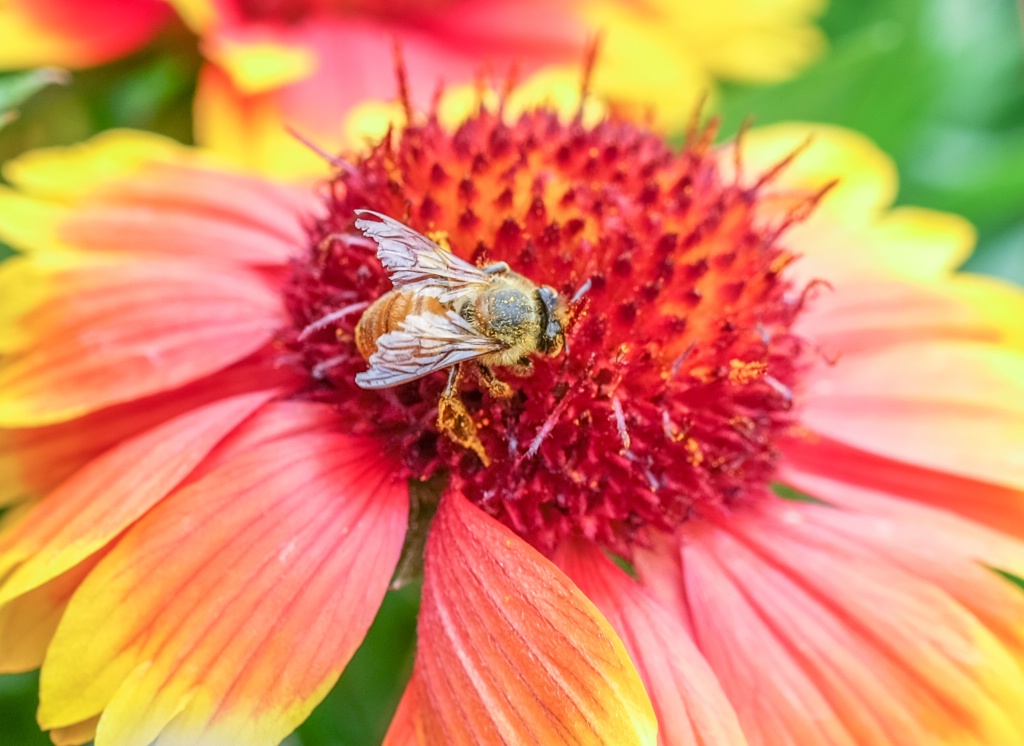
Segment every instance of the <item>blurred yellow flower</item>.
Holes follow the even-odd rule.
[[[823,10],[824,0],[726,0],[711,4],[690,0],[279,0],[167,0],[198,37],[199,48],[208,62],[200,76],[195,106],[196,140],[230,154],[237,162],[273,175],[288,176],[322,172],[322,164],[285,131],[288,124],[330,150],[362,145],[367,136],[378,137],[394,116],[380,114],[395,97],[394,44],[402,48],[416,105],[425,108],[441,80],[449,87],[469,84],[484,71],[501,79],[515,66],[534,100],[562,101],[577,96],[581,86],[579,67],[587,45],[600,37],[600,50],[592,90],[620,109],[650,114],[660,128],[680,128],[700,97],[712,91],[716,80],[774,81],[795,74],[823,49],[823,38],[812,21]],[[112,59],[144,44],[169,18],[166,5],[155,0],[0,0],[0,67],[54,64],[79,68]]]

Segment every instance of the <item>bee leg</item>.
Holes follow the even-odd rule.
[[[511,398],[514,392],[511,386],[507,383],[498,379],[490,368],[482,364],[478,363],[477,368],[479,381],[491,396],[498,399],[506,399]]]
[[[456,365],[450,370],[448,382],[438,404],[437,429],[456,444],[473,451],[478,456],[486,468],[491,462],[477,433],[476,425],[467,409],[457,394],[458,383],[462,366]]]
[[[461,378],[461,364],[457,364],[449,369],[449,374],[445,389],[442,394],[442,398],[450,398],[454,397],[458,389],[458,385]]]
[[[534,371],[534,364],[531,358],[526,357],[522,357],[513,365],[508,367],[512,374],[518,377],[528,377],[532,375]]]
[[[489,275],[498,274],[507,274],[510,270],[509,265],[503,261],[492,263],[482,268],[483,272]]]

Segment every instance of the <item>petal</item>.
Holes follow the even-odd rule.
[[[838,743],[883,745],[1015,743],[1022,737],[1014,719],[1024,695],[1024,677],[1005,647],[974,616],[937,587],[905,572],[858,541],[842,546],[817,527],[807,527],[805,516],[833,509],[807,505],[785,504],[759,515],[734,515],[721,527],[693,527],[681,548],[684,583],[698,641],[736,707],[748,737],[756,743]]]
[[[18,190],[0,190],[0,237],[20,249],[51,255],[58,251],[91,251],[202,257],[203,261],[220,260],[263,265],[284,264],[306,243],[303,222],[319,210],[320,202],[312,190],[285,186],[226,171],[207,154],[155,135],[128,130],[113,130],[74,146],[34,150],[4,164],[4,175]]]
[[[1008,281],[993,277],[960,273],[952,278],[949,284],[949,293],[969,305],[973,312],[986,321],[989,326],[999,330],[1003,344],[1017,348],[1024,348],[1024,326],[1019,320],[1024,317],[1024,294],[1019,286]]]
[[[310,49],[285,41],[275,28],[266,26],[227,29],[220,32],[208,39],[204,45],[204,56],[226,72],[243,95],[259,94],[305,79],[315,71],[317,62]]]
[[[668,746],[744,746],[747,742],[741,730],[736,714],[705,659],[697,649],[684,626],[638,584],[610,561],[595,546],[578,543],[559,550],[558,563],[606,617],[623,641],[643,680],[658,717],[659,743]]]
[[[1002,333],[994,319],[954,295],[952,283],[933,283],[926,285],[876,279],[869,281],[854,281],[837,285],[816,295],[805,313],[798,318],[795,328],[797,333],[814,342],[832,359],[875,348],[930,339],[972,339],[986,341],[998,341]]]
[[[385,593],[400,552],[407,514],[407,491],[380,452],[378,442],[315,431],[271,442],[251,449],[168,497],[133,527],[76,592],[53,641],[42,670],[40,723],[49,729],[77,722],[103,711],[97,731],[97,744],[278,744],[329,690],[361,641]]]
[[[656,719],[642,684],[621,642],[594,606],[551,562],[455,492],[443,498],[427,543],[423,598],[418,627],[419,650],[416,667],[422,684],[415,718],[422,743],[468,744],[497,743],[652,744],[656,743]]]
[[[857,502],[863,494],[887,495],[900,498],[908,504],[919,503],[939,508],[1019,537],[1024,537],[1024,491],[1007,488],[986,481],[960,477],[942,470],[925,468],[859,450],[830,439],[815,436],[810,439],[789,441],[784,447],[785,457],[779,478],[803,491],[808,480],[827,479],[843,487],[840,494],[849,495],[849,501]],[[835,499],[836,492],[831,490],[827,502]]]
[[[316,131],[299,117],[293,117],[285,113],[276,92],[246,96],[237,89],[226,72],[212,65],[206,65],[200,72],[193,107],[194,130],[197,142],[223,156],[234,164],[282,180],[326,176],[329,164],[288,132],[289,125],[327,152],[339,152],[340,139],[333,127],[326,132]]]
[[[79,746],[94,740],[99,720],[97,716],[76,724],[51,730],[49,736],[55,746]]]
[[[0,603],[4,603],[55,578],[104,546],[165,496],[175,489],[228,433],[277,392],[270,391],[243,395],[212,404],[180,416],[163,425],[135,437],[112,449],[86,466],[33,508],[16,528],[3,538],[0,560],[0,575],[12,571],[0,587]]]
[[[158,0],[93,0],[89,3],[78,0],[6,0],[0,10],[0,68],[26,68],[44,65],[56,65],[75,68],[93,66],[116,58],[132,51],[146,43],[171,16],[166,5]]]
[[[272,361],[255,356],[231,367],[182,387],[92,412],[82,417],[48,426],[14,429],[0,429],[0,480],[0,505],[41,496],[51,490],[84,465],[115,445],[191,410],[244,393],[270,389],[295,390],[301,385],[292,372],[273,365]]]
[[[801,424],[830,439],[889,458],[922,467],[1018,489],[1024,488],[1024,385],[1024,353],[977,342],[951,341],[906,344],[840,359],[838,363],[816,373],[804,399]]]
[[[0,373],[0,425],[7,427],[35,426],[63,421],[114,404],[171,389],[223,369],[260,349],[283,323],[284,312],[280,298],[258,274],[206,264],[151,262],[100,264],[53,272],[48,279],[48,293],[62,302],[46,304],[26,314],[23,321],[36,338],[36,346],[6,361]]]
[[[890,208],[897,192],[897,174],[891,159],[863,135],[836,126],[803,123],[785,123],[751,130],[740,141],[743,183],[754,184],[788,158],[794,156],[762,190],[760,203],[763,216],[775,224],[786,218],[793,209],[829,184],[834,184],[807,218],[785,230],[786,245],[801,257],[787,272],[798,285],[820,278],[833,283],[882,277],[932,281],[946,276],[969,256],[976,239],[974,228],[960,216],[912,207]],[[734,147],[724,148],[720,163],[725,181],[734,178]]]
[[[883,496],[849,489],[826,480],[802,480],[802,484],[815,497],[834,500],[845,509],[806,511],[803,516],[807,531],[814,531],[818,543],[845,554],[861,553],[866,548],[901,569],[942,589],[972,613],[1024,664],[1024,596],[1018,587],[989,568],[997,568],[1018,574],[1024,573],[1024,543],[944,512]]]
[[[814,193],[833,180],[840,179],[820,203],[817,212],[825,219],[852,220],[856,217],[874,217],[890,206],[896,195],[898,178],[894,162],[868,138],[854,131],[832,125],[801,122],[788,122],[751,129],[744,134],[738,145],[726,147],[720,162],[725,182],[735,177],[733,147],[741,149],[741,181],[753,184],[778,164],[796,153],[796,157],[773,178],[769,193],[777,193],[782,204],[796,195]]]
[[[24,153],[3,164],[3,177],[20,191],[38,198],[58,203],[69,203],[88,196],[104,183],[134,176],[141,170],[153,163],[197,163],[201,161],[201,153],[164,136],[139,130],[111,129],[100,133],[86,141],[70,145],[41,148]]]
[[[106,183],[59,222],[58,233],[61,241],[76,248],[94,251],[160,255],[262,265],[282,265],[301,251],[307,241],[304,222],[317,212],[318,203],[312,190],[299,190],[261,180],[220,171],[159,164],[146,167],[132,177]]]
[[[823,35],[812,23],[813,18],[823,12],[826,4],[821,0],[738,0],[710,5],[698,2],[680,2],[676,0],[656,0],[649,4],[661,11],[664,19],[660,29],[674,33],[678,46],[699,59],[702,65],[717,77],[761,83],[781,81],[792,76],[822,53],[825,45]]]
[[[9,673],[29,671],[40,667],[50,642],[71,596],[100,558],[101,553],[82,562],[67,572],[28,592],[16,599],[0,606],[0,673]]]
[[[934,506],[904,498],[898,489],[860,485],[847,480],[844,475],[837,472],[824,476],[807,468],[805,464],[786,459],[780,467],[779,477],[782,482],[832,505],[842,508],[842,515],[856,513],[890,521],[892,526],[864,539],[890,539],[908,551],[940,544],[948,559],[965,558],[1024,577],[1024,558],[1021,553],[1024,542],[1001,531],[992,529],[943,506]],[[951,490],[966,504],[978,501],[979,486],[953,478]],[[844,461],[842,451],[827,454],[826,458],[834,463]],[[921,475],[911,471],[906,476],[909,483],[919,483]],[[912,534],[922,538],[902,543],[897,538]],[[854,470],[866,469],[862,464],[854,464]],[[1011,502],[1004,493],[1002,501],[1005,505]],[[866,471],[874,470],[876,465],[868,465]]]

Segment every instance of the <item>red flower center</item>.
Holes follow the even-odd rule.
[[[286,341],[310,374],[307,396],[333,403],[346,430],[381,435],[415,479],[446,469],[451,485],[542,549],[550,549],[568,535],[581,534],[626,555],[647,526],[669,531],[697,513],[730,509],[766,496],[777,455],[774,443],[793,422],[792,393],[800,367],[801,344],[789,331],[801,300],[780,273],[792,257],[776,243],[779,231],[754,218],[758,191],[724,182],[706,136],[677,155],[655,135],[628,123],[612,121],[588,128],[540,110],[509,124],[484,111],[450,134],[434,121],[395,134],[350,168],[343,169],[329,186],[329,216],[311,228],[309,254],[295,265],[287,299],[296,324]],[[512,398],[498,399],[482,390],[475,376],[464,376],[460,396],[475,422],[491,465],[437,432],[437,405],[447,379],[443,371],[392,389],[369,391],[356,386],[355,375],[367,367],[352,336],[364,305],[393,289],[370,240],[354,227],[356,208],[382,212],[425,234],[443,234],[455,254],[476,264],[503,261],[533,282],[554,287],[569,303],[565,350],[557,357],[535,356],[532,374],[517,378],[501,367],[493,372],[513,388]]]

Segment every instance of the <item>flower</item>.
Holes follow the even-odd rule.
[[[891,205],[896,177],[884,156],[858,135],[828,127],[785,125],[747,133],[737,145],[714,149],[711,131],[693,133],[681,154],[630,121],[615,118],[590,126],[543,109],[509,120],[483,109],[451,132],[433,118],[393,133],[314,193],[231,172],[199,153],[140,133],[110,132],[78,148],[40,151],[7,164],[0,208],[2,238],[26,252],[3,266],[1,405],[5,501],[16,504],[0,537],[0,668],[10,672],[42,665],[40,723],[61,744],[277,743],[304,718],[345,667],[392,580],[406,536],[409,496],[437,511],[426,539],[417,662],[385,743],[825,744],[999,744],[1020,742],[1024,598],[1004,574],[1024,574],[1021,443],[1024,426],[1020,290],[955,271],[974,239],[969,225],[953,216]],[[497,368],[513,395],[497,399],[468,374],[459,393],[491,464],[438,431],[435,411],[446,380],[442,371],[394,389],[364,390],[353,379],[366,366],[353,342],[356,310],[392,287],[352,211],[363,207],[394,216],[474,263],[501,260],[566,300],[566,353],[534,360],[531,374],[518,379]]]
[[[149,41],[173,15],[173,11],[163,0],[96,0],[92,2],[77,2],[66,0],[0,0],[0,69],[25,68],[47,65],[80,68],[102,64],[134,51]]]
[[[485,62],[501,78],[514,67],[527,77],[519,91],[535,100],[574,98],[579,90],[579,66],[588,43],[600,34],[602,50],[593,80],[595,91],[632,110],[657,112],[661,125],[681,126],[699,97],[711,90],[716,79],[768,82],[788,78],[818,55],[824,45],[819,31],[810,23],[824,5],[818,0],[732,0],[709,11],[700,2],[608,0],[388,0],[300,0],[269,2],[258,0],[170,0],[174,9],[198,36],[200,50],[208,62],[200,76],[195,105],[196,139],[231,156],[239,163],[279,176],[322,175],[324,164],[288,135],[283,124],[290,125],[332,152],[344,146],[362,146],[368,134],[378,139],[400,113],[394,99],[394,74],[388,61],[397,42],[403,52],[419,106],[426,106],[439,83],[466,84],[477,78]],[[0,67],[58,64],[79,67],[109,60],[142,45],[168,20],[167,5],[156,0],[1,0],[0,10]]]

